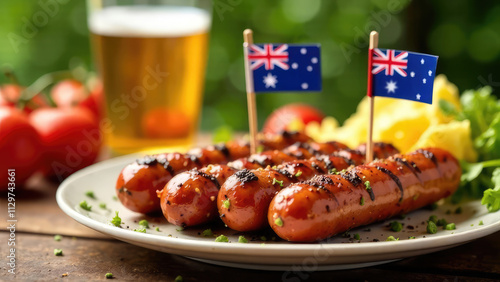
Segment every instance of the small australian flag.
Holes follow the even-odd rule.
[[[374,48],[372,53],[371,64],[370,68],[372,76],[372,95],[403,99],[432,104],[433,87],[438,57],[431,55],[395,50]]]
[[[321,91],[322,87],[321,75],[320,52],[320,44],[310,45],[272,44],[254,44],[248,47],[248,59],[250,70],[253,72],[254,92],[305,91],[310,92],[317,91]]]

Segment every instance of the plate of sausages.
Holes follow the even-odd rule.
[[[306,271],[344,269],[369,266],[450,248],[490,234],[500,230],[500,213],[488,213],[477,199],[455,205],[446,200],[459,187],[461,172],[460,165],[450,152],[437,148],[423,148],[402,155],[389,143],[374,143],[374,161],[365,164],[366,145],[351,149],[339,142],[318,143],[301,133],[284,132],[277,135],[263,137],[259,140],[261,152],[251,155],[248,142],[234,141],[191,150],[186,153],[167,153],[152,155],[130,155],[112,159],[90,166],[72,175],[63,182],[57,192],[57,202],[63,211],[82,224],[122,241],[159,251],[185,256],[213,264],[253,269],[279,270],[302,269]],[[91,190],[93,197],[88,197]]]

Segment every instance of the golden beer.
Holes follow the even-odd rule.
[[[208,12],[194,7],[169,7],[128,6],[105,8],[92,14],[89,19],[89,23],[98,71],[103,82],[106,99],[106,110],[112,129],[106,136],[107,143],[116,153],[126,153],[142,150],[151,150],[169,147],[187,147],[191,144],[197,131],[204,84],[210,16]]]

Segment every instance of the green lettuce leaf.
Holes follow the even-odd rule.
[[[500,167],[496,167],[492,174],[492,176],[493,188],[490,188],[484,191],[484,195],[482,199],[481,204],[486,206],[489,212],[495,212],[499,210],[500,208]]]

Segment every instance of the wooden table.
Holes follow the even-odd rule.
[[[40,280],[59,279],[85,281],[103,279],[107,272],[113,273],[115,279],[126,280],[173,281],[179,274],[187,281],[300,281],[304,280],[317,281],[327,280],[398,281],[418,280],[427,281],[490,281],[500,280],[500,232],[453,249],[368,268],[340,271],[309,272],[291,273],[237,269],[211,265],[195,261],[182,257],[158,252],[115,240],[81,225],[62,212],[56,204],[55,195],[58,185],[38,177],[29,183],[27,189],[16,191],[16,216],[17,220],[15,233],[16,247],[16,275],[8,274],[7,257],[10,247],[6,244],[11,233],[4,227],[0,231],[1,269],[0,279]],[[0,197],[0,206],[3,210],[0,214],[2,226],[7,226],[7,203],[6,194]],[[54,256],[54,248],[63,249],[63,256]],[[55,233],[63,236],[61,241],[54,241]]]

